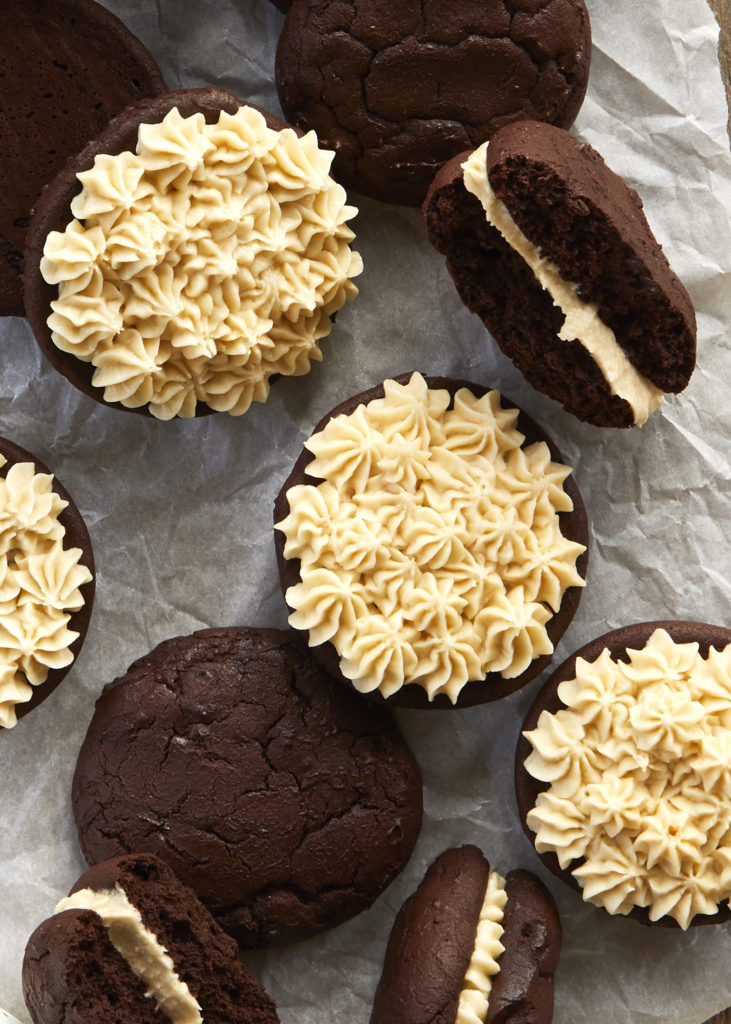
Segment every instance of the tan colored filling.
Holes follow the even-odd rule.
[[[327,174],[333,154],[319,149],[313,131],[300,139],[293,130],[272,131],[259,112],[244,106],[233,115],[222,112],[216,124],[207,125],[201,112],[185,119],[174,108],[160,124],[140,126],[136,153],[97,156],[92,169],[78,175],[83,189],[70,206],[75,218],[63,232],[49,233],[40,267],[46,281],[60,286],[48,323],[56,346],[95,367],[93,384],[104,389],[104,399],[133,408],[146,405],[158,419],[194,415],[197,401],[238,416],[253,402],[267,399],[271,374],[306,374],[313,359],[321,359],[318,341],[331,331],[331,315],[358,292],[351,279],[362,271],[362,260],[348,246],[354,235],[345,222],[358,211],[346,205],[346,193]]]
[[[78,638],[78,633],[67,628],[71,613],[83,607],[84,601],[79,588],[91,579],[90,571],[79,562],[83,553],[80,548],[63,548],[65,531],[58,518],[67,504],[52,489],[53,475],[37,474],[33,462],[14,464],[0,482],[0,726],[12,727],[17,723],[16,706],[31,699],[33,688],[46,680],[50,670],[63,668],[74,659],[69,646]],[[0,468],[8,461],[0,455]]]
[[[486,1018],[493,977],[499,972],[498,958],[504,950],[501,940],[503,933],[503,912],[507,897],[504,878],[495,872],[491,872],[489,878],[476,932],[475,945],[460,995],[455,1024],[484,1024]]]
[[[613,332],[599,317],[596,304],[582,302],[577,293],[577,285],[565,281],[555,263],[541,256],[540,251],[520,230],[506,207],[495,195],[488,181],[486,157],[488,142],[480,146],[463,165],[463,178],[466,189],[480,200],[489,223],[497,229],[505,240],[526,262],[543,288],[550,294],[554,304],[564,313],[565,318],[559,337],[566,341],[578,340],[591,355],[604,376],[613,394],[627,401],[633,410],[635,423],[641,425],[662,403],[662,392],[636,370],[624,353]]]
[[[613,660],[606,649],[592,664],[578,658],[575,678],[559,684],[559,696],[567,707],[554,714],[542,712],[535,730],[524,733],[534,749],[525,762],[527,772],[550,785],[527,816],[538,852],[553,851],[564,869],[579,857],[583,863],[572,871],[582,886],[584,899],[624,915],[636,906],[649,908],[651,921],[669,915],[686,929],[695,914],[714,915],[720,902],[731,895],[731,645],[701,658],[697,643],[676,644],[664,630],[656,630],[642,650],[628,650],[629,663]]]
[[[201,1008],[190,992],[189,988],[178,976],[171,958],[152,932],[145,926],[138,910],[128,899],[123,890],[118,886],[111,890],[80,890],[61,900],[55,908],[55,914],[70,909],[90,910],[99,915],[108,929],[110,941],[126,960],[132,970],[147,987],[147,996],[154,999],[158,1009],[175,1024],[202,1024]]]
[[[418,373],[405,386],[387,380],[384,397],[359,407],[352,415],[335,417],[305,444],[315,457],[306,471],[323,482],[295,487],[288,492],[290,515],[276,526],[286,535],[285,557],[299,559],[301,583],[287,590],[291,625],[309,631],[312,646],[331,640],[340,655],[340,670],[361,691],[379,690],[386,697],[410,682],[424,687],[430,699],[442,692],[454,702],[465,684],[496,671],[508,679],[521,674],[533,659],[553,649],[545,627],[567,587],[585,585],[574,566],[584,547],[562,537],[557,513],[573,506],[562,485],[570,469],[552,462],[545,443],[521,447],[524,437],[515,428],[518,411],[502,409],[496,391],[478,399],[465,389],[459,390],[451,410],[448,391],[430,389]]]

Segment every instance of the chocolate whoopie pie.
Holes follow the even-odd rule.
[[[427,377],[406,374],[341,403],[318,424],[274,503],[275,539],[282,590],[291,609],[290,624],[307,635],[314,654],[332,673],[364,693],[397,706],[424,708],[463,707],[501,698],[533,679],[549,664],[551,654],[577,609],[587,568],[588,529],[584,505],[556,446],[525,413],[501,405],[498,393],[465,381]]]
[[[158,66],[139,40],[109,11],[91,0],[4,0],[0,8],[0,71],[3,99],[0,109],[0,164],[3,168],[3,186],[0,192],[0,315],[23,315],[23,255],[26,231],[33,207],[43,187],[54,177],[69,156],[79,151],[114,116],[128,104],[166,89]]]
[[[587,87],[591,46],[589,16],[583,0],[558,0],[549,4],[515,0],[438,0],[427,5],[414,1],[385,3],[381,0],[346,0],[335,5],[325,0],[294,0],[289,7],[277,51],[276,78],[281,105],[288,119],[303,128],[315,130],[323,145],[335,150],[334,173],[345,185],[380,200],[413,206],[420,205],[438,168],[456,154],[480,144],[506,123],[529,118],[569,127],[577,115]]]
[[[162,419],[220,411],[241,415],[253,401],[266,401],[271,376],[304,374],[321,355],[318,341],[330,332],[332,314],[358,292],[351,279],[362,271],[362,260],[348,245],[354,236],[345,222],[357,212],[346,204],[345,191],[328,176],[331,155],[319,149],[315,135],[302,136],[282,121],[221,89],[211,87],[167,93],[128,107],[57,174],[40,199],[27,235],[25,307],[38,343],[53,365],[84,393],[115,408],[148,413]]]
[[[96,865],[80,877],[67,898],[60,901],[53,916],[42,923],[28,940],[23,966],[23,991],[34,1024],[61,1024],[72,1020],[81,1024],[157,1024],[161,1019],[192,1024],[277,1024],[279,1019],[273,1001],[239,961],[236,942],[219,927],[191,889],[181,883],[167,866],[155,856],[131,854]]]
[[[689,296],[674,273],[648,225],[639,196],[611,171],[594,149],[559,128],[533,121],[504,127],[486,145],[452,159],[435,177],[423,207],[430,242],[446,257],[447,266],[465,306],[479,315],[499,345],[535,388],[551,396],[580,419],[598,426],[627,427],[644,422],[666,392],[679,393],[688,383],[695,364],[696,320]]]
[[[131,850],[157,853],[195,891],[225,929],[247,948],[282,944],[308,937],[343,921],[368,907],[408,861],[421,824],[422,792],[419,768],[390,714],[344,689],[326,675],[294,633],[262,629],[211,629],[164,642],[103,690],[79,755],[71,796],[82,850],[90,863]]]
[[[561,946],[561,928],[557,910],[550,893],[534,875],[522,870],[511,871],[505,879],[492,870],[479,849],[471,845],[446,850],[432,864],[418,888],[398,912],[386,950],[382,975],[377,990],[369,1024],[454,1024],[458,1021],[517,1022],[550,1024],[553,1016],[554,980]]]
[[[0,561],[3,570],[0,585],[0,645],[4,650],[4,662],[0,676],[0,726],[11,727],[50,695],[66,675],[82,647],[90,621],[95,589],[93,552],[87,528],[71,497],[47,467],[25,450],[7,439],[0,438]]]
[[[549,869],[590,902],[644,923],[683,927],[731,920],[728,834],[731,823],[728,758],[731,703],[731,629],[691,621],[660,621],[636,624],[612,631],[584,646],[559,667],[540,692],[525,719],[516,754],[515,777],[518,806],[526,834]]]

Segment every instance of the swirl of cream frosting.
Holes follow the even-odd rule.
[[[63,547],[64,529],[58,518],[67,503],[52,490],[53,475],[36,473],[33,463],[14,463],[0,482],[0,541],[3,549],[0,558],[0,726],[11,727],[16,724],[16,705],[30,700],[34,687],[46,681],[49,670],[63,668],[74,659],[69,647],[79,634],[67,628],[71,613],[83,607],[83,597],[79,588],[91,579],[88,569],[80,563],[81,549]],[[7,461],[0,455],[0,467]]]
[[[487,1016],[489,997],[493,979],[500,969],[499,957],[505,951],[502,944],[504,908],[507,901],[507,893],[505,889],[505,879],[496,872],[490,872],[482,907],[480,911],[473,950],[460,993],[455,1024],[484,1024]]]
[[[174,108],[159,124],[139,126],[137,152],[96,156],[93,167],[78,175],[82,190],[70,206],[74,219],[64,231],[49,234],[40,268],[45,280],[60,287],[48,320],[55,345],[98,369],[92,383],[104,390],[104,398],[134,408],[145,404],[158,419],[194,415],[199,402],[234,415],[245,413],[252,401],[265,401],[272,374],[304,374],[321,355],[318,342],[331,331],[331,315],[358,292],[351,279],[362,271],[362,260],[347,244],[355,237],[346,222],[357,212],[345,203],[345,191],[328,176],[332,154],[319,149],[313,132],[300,139],[293,130],[272,131],[259,112],[245,106],[232,115],[222,112],[217,125],[207,125],[201,113],[185,118]],[[139,337],[155,359],[140,358]]]
[[[731,896],[731,644],[702,658],[698,644],[677,644],[663,629],[657,629],[642,649],[627,651],[627,661],[613,659],[606,649],[592,664],[577,658],[575,678],[560,683],[558,694],[566,707],[554,714],[542,712],[535,730],[524,734],[533,747],[524,768],[537,779],[550,783],[526,817],[539,852],[553,851],[564,868],[571,866],[587,900],[604,906],[613,913],[627,913],[634,907],[647,907],[651,921],[669,915],[686,929],[695,915],[715,915],[719,903]]]
[[[352,414],[335,416],[305,444],[313,455],[306,472],[322,481],[316,485],[299,485],[288,492],[289,514],[277,527],[285,534],[285,556],[301,559],[300,583],[286,592],[295,627],[312,622],[311,644],[328,637],[341,657],[341,669],[359,690],[392,693],[405,684],[421,685],[431,699],[442,692],[455,702],[466,682],[499,671],[506,679],[519,675],[534,659],[553,650],[545,627],[567,587],[584,585],[574,565],[583,548],[562,538],[555,510],[548,516],[546,504],[570,509],[572,503],[561,487],[569,470],[550,461],[547,445],[530,445],[525,456],[513,458],[525,438],[515,427],[517,410],[503,410],[494,391],[478,399],[464,388],[457,392],[451,409],[449,392],[429,388],[423,377],[414,373],[407,384],[385,381],[383,397],[358,406]],[[322,571],[337,574],[336,591],[364,602],[368,615],[346,618],[343,630],[337,629],[330,586],[324,600]],[[317,623],[316,609],[321,601],[325,621]]]

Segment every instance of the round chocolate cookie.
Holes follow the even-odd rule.
[[[520,869],[509,873],[506,879],[491,873],[490,865],[476,846],[465,846],[444,851],[432,864],[418,888],[399,911],[390,936],[370,1020],[371,1024],[455,1024],[461,1000],[487,1002],[486,1015],[478,1012],[466,1019],[481,1019],[490,1022],[511,1021],[550,1024],[553,1016],[554,974],[557,969],[561,943],[561,928],[556,906],[549,892],[535,876]]]
[[[136,37],[110,12],[92,0],[4,0],[0,8],[0,73],[4,100],[0,109],[0,163],[3,168],[3,186],[0,192],[0,315],[23,315],[23,255],[26,231],[33,207],[43,187],[54,177],[69,156],[77,152],[128,104],[166,89],[157,64]]]
[[[534,656],[518,674],[507,676],[496,670],[468,680],[456,696],[445,691],[431,694],[419,679],[407,680],[405,669],[401,676],[400,685],[392,687],[392,692],[384,695],[382,687],[361,687],[371,699],[385,700],[393,706],[426,709],[441,709],[466,707],[502,698],[518,689],[539,675],[550,664],[551,654],[545,652]],[[275,542],[281,586],[284,594],[302,584],[302,559],[296,555],[285,555],[287,540],[281,526],[299,505],[299,496],[291,503],[288,493],[307,484],[315,488],[322,482],[318,475],[311,475],[310,468],[316,456],[305,446],[277,497],[274,508]],[[569,476],[561,483],[568,500],[554,522],[565,544],[574,551],[576,571],[581,580],[585,580],[588,561],[588,526],[585,507],[575,481]],[[578,607],[582,590],[575,580],[562,594],[558,610],[547,616],[546,633],[552,650],[568,627]],[[342,670],[344,662],[343,653],[331,642],[317,642],[311,627],[301,629],[308,636],[313,654],[331,673],[348,685],[355,685],[353,672],[346,676]],[[380,385],[340,403],[314,427],[313,437],[318,434],[333,420],[360,413],[370,403],[385,397],[384,385]],[[562,456],[556,445],[528,415],[518,410],[516,428],[523,437],[522,451],[543,441],[553,463],[562,463]],[[461,390],[466,389],[477,399],[486,398],[491,389],[451,378],[425,377],[424,381],[430,390],[441,389],[449,395],[448,409],[453,410]],[[421,553],[414,545],[406,555],[397,552],[396,558],[403,562],[408,578],[405,583],[410,586],[414,577],[430,573],[433,550],[427,545]],[[411,388],[417,375],[403,374],[386,383],[387,387]],[[346,465],[349,457],[347,445],[353,443],[352,460],[355,464],[361,456],[357,442],[350,439],[344,446],[340,455],[342,465]],[[414,468],[417,476],[422,472],[419,460],[423,455],[409,453],[405,470],[407,474]],[[323,616],[335,618],[335,603],[322,596]],[[364,513],[346,503],[341,506],[343,515],[355,520]],[[330,530],[327,524],[333,510],[328,506],[328,512],[314,515],[313,520]],[[376,572],[386,571],[380,562],[383,553],[380,547],[374,564]],[[473,557],[467,553],[463,566],[457,566],[454,573],[456,579]],[[522,486],[527,487],[531,475],[521,468]],[[368,604],[368,611],[380,614],[379,598],[374,598],[375,608]],[[507,416],[512,403],[505,399],[506,408],[500,408],[500,415]],[[408,448],[409,443],[402,438],[396,442],[396,448]],[[492,504],[490,486],[486,484],[485,501]],[[358,623],[365,621],[365,612],[354,614]],[[496,521],[490,525],[495,528],[501,513],[495,509]],[[458,490],[466,485],[463,479],[454,485]],[[434,604],[439,605],[441,595],[434,593]],[[496,603],[493,594],[484,604]],[[310,526],[305,523],[304,532],[309,537]],[[510,544],[508,527],[504,546]],[[354,587],[351,580],[345,588],[352,591]],[[476,535],[482,532],[476,526],[472,532]],[[369,439],[362,450],[367,451]],[[289,623],[295,624],[293,614]],[[507,512],[507,520],[514,514]],[[372,466],[377,461],[373,455]]]
[[[200,1024],[277,1024],[278,1018],[273,1001],[239,961],[237,943],[219,927],[191,889],[183,885],[162,861],[151,855],[132,855],[100,863],[81,876],[54,914],[37,928],[27,943],[23,967],[23,993],[34,1024],[62,1024],[71,1020],[80,1024],[155,1024],[161,1020],[184,1020]]]
[[[715,842],[714,835],[726,827],[718,818],[709,826],[709,808],[705,807],[705,824],[699,830],[693,809],[712,799],[723,771],[714,767],[714,741],[694,741],[692,728],[731,711],[728,668],[709,672],[708,683],[694,681],[688,659],[693,650],[678,645],[698,645],[698,657],[707,659],[711,650],[731,649],[731,629],[692,621],[658,621],[635,624],[614,630],[588,643],[566,660],[542,688],[525,718],[516,751],[515,782],[518,807],[526,835],[535,846],[538,837],[527,820],[553,788],[528,771],[532,750],[546,750],[536,731],[543,723],[554,734],[546,743],[559,746],[559,735],[567,741],[565,765],[594,765],[597,779],[578,788],[573,784],[547,808],[553,840],[566,835],[566,857],[559,861],[560,843],[537,844],[544,865],[578,893],[591,890],[584,898],[642,923],[676,927],[681,923],[673,914],[676,904],[687,915],[682,927],[731,921],[728,890],[709,896],[711,905],[693,915],[682,902],[685,888],[703,890],[703,875],[694,876]],[[576,841],[590,821],[608,823],[607,834],[599,837],[607,881],[605,901],[600,869],[585,874],[591,848],[571,858],[571,837],[560,829],[559,818],[572,805],[570,829]],[[654,911],[643,875],[659,865],[665,874],[658,911]],[[586,725],[571,725],[570,712],[558,692],[562,683],[577,693],[577,684],[587,685],[592,695],[571,697],[571,705]],[[627,667],[627,675],[636,683],[637,695],[622,684],[604,682],[608,662]],[[606,718],[614,713],[632,725],[631,737],[618,737]],[[589,750],[585,740],[594,721],[601,730],[601,751]],[[638,798],[644,780],[654,779],[653,797],[647,805]],[[606,795],[600,787],[609,780],[613,813],[598,811]],[[684,750],[672,752],[667,740],[674,732],[683,737]],[[693,776],[696,769],[711,773],[703,783]],[[567,774],[558,769],[550,774],[560,785]],[[668,790],[679,782],[686,790],[678,796]],[[647,663],[635,662],[646,651],[651,651]],[[665,692],[666,684],[678,690],[676,696]],[[645,737],[639,745],[630,742],[634,735]],[[703,707],[704,696],[710,696],[710,706]],[[668,818],[662,804],[672,807]],[[696,857],[692,846],[701,844]],[[670,879],[675,879],[676,900]]]
[[[166,419],[224,411],[237,415],[267,397],[270,377],[308,372],[311,358],[321,357],[317,341],[329,332],[331,314],[358,291],[349,279],[363,268],[359,256],[347,247],[353,235],[344,221],[356,212],[345,204],[345,192],[328,177],[329,157],[283,121],[224,90],[211,86],[165,93],[127,107],[77,155],[69,160],[40,198],[27,234],[24,304],[38,344],[55,368],[84,393],[107,406]],[[328,224],[297,233],[311,206],[326,199],[331,202]],[[302,282],[280,270],[288,255],[297,266]],[[320,273],[320,259],[327,259],[328,271]],[[272,237],[287,222],[283,237]]]
[[[85,523],[69,494],[47,467],[26,450],[6,439],[0,438],[0,478],[6,481],[0,518],[2,522],[3,558],[6,563],[3,584],[3,600],[8,602],[0,624],[3,647],[16,658],[12,666],[8,658],[0,687],[0,718],[5,726],[12,726],[46,699],[66,676],[83,645],[90,621],[95,594],[94,559],[90,538]],[[15,478],[14,466],[32,465],[30,477]],[[29,641],[23,636],[28,629],[33,633]],[[78,557],[68,552],[74,548]]]
[[[244,628],[209,629],[164,642],[103,690],[79,756],[71,794],[81,847],[90,863],[127,851],[148,851],[162,857],[197,893],[223,927],[248,948],[282,944],[305,938],[339,923],[367,908],[408,861],[420,827],[423,806],[419,768],[390,715],[342,688],[323,672],[294,633]]]
[[[420,204],[437,169],[456,154],[479,145],[505,124],[530,117],[569,128],[582,104],[588,78],[591,45],[589,17],[583,0],[456,2],[444,0],[434,3],[384,3],[379,0],[350,0],[334,5],[326,0],[294,0],[289,9],[277,51],[276,78],[282,108],[289,120],[303,128],[315,130],[322,145],[335,151],[334,172],[346,186],[381,200],[415,206]]]
[[[598,426],[626,427],[644,422],[666,392],[678,393],[687,385],[695,364],[695,315],[686,290],[671,269],[644,216],[641,200],[604,162],[595,150],[558,128],[534,121],[504,127],[485,147],[457,156],[438,172],[426,198],[424,211],[429,240],[446,258],[448,268],[464,304],[481,318],[499,345],[533,386],[556,400],[577,417]]]

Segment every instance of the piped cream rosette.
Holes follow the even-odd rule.
[[[637,907],[648,908],[651,922],[667,916],[686,929],[696,915],[717,915],[719,903],[731,897],[731,643],[721,649],[709,648],[706,658],[699,653],[699,643],[676,643],[664,629],[654,630],[643,648],[626,650],[626,661],[614,658],[606,647],[594,661],[576,658],[575,677],[559,683],[557,693],[564,707],[554,713],[542,710],[535,729],[523,733],[533,749],[523,764],[533,778],[550,784],[526,815],[538,853],[554,852],[562,870],[581,860],[571,871],[582,890],[583,899],[623,915]]]
[[[31,700],[33,688],[45,683],[50,671],[65,668],[74,660],[70,647],[80,634],[68,628],[70,613],[83,608],[84,600],[80,588],[92,578],[89,569],[79,562],[84,552],[78,548],[63,548],[65,532],[58,516],[68,504],[52,489],[53,475],[36,472],[32,462],[15,462],[0,481],[0,726],[8,728],[17,723],[16,706]],[[6,465],[7,459],[0,454],[0,467]]]
[[[313,131],[301,138],[291,129],[273,131],[258,110],[243,105],[234,115],[222,111],[216,124],[207,124],[201,112],[185,118],[174,107],[159,124],[140,125],[136,152],[97,156],[91,169],[77,175],[83,188],[70,205],[74,219],[64,231],[49,232],[40,269],[45,281],[59,288],[48,323],[55,346],[94,366],[93,384],[103,390],[104,399],[133,409],[144,405],[159,419],[194,416],[198,403],[239,416],[255,401],[265,401],[272,374],[303,375],[321,354],[318,342],[331,331],[331,315],[358,292],[351,279],[362,271],[361,257],[348,246],[354,236],[346,221],[358,211],[346,204],[345,191],[328,176],[333,153],[319,149]]]
[[[545,628],[567,588],[585,585],[575,566],[584,546],[562,537],[558,513],[572,509],[572,502],[562,485],[571,470],[552,461],[544,441],[523,447],[524,436],[516,429],[517,409],[502,409],[497,391],[477,398],[467,388],[457,391],[452,408],[448,390],[430,389],[422,376],[415,373],[406,385],[387,380],[383,397],[358,406],[352,414],[335,416],[304,444],[314,456],[305,471],[323,482],[293,486],[287,492],[289,515],[276,526],[285,534],[284,557],[300,561],[300,582],[285,591],[293,627],[308,631],[311,646],[331,641],[339,656],[340,671],[359,691],[393,695],[408,683],[423,687],[430,700],[443,693],[454,703],[467,682],[498,672],[506,679],[517,677],[537,658],[554,650]]]

